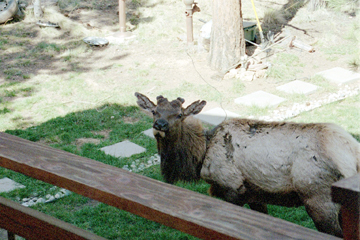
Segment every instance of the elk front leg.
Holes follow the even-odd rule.
[[[331,199],[325,199],[324,201],[324,196],[314,196],[309,199],[305,200],[304,203],[306,210],[310,216],[312,218],[317,229],[322,232],[340,237],[342,238],[343,236],[342,230],[339,222],[339,218],[340,206],[332,202]]]
[[[250,208],[250,209],[263,213],[268,214],[267,204],[261,203],[250,203],[248,204]]]

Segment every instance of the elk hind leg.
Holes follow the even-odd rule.
[[[250,209],[263,213],[268,214],[268,212],[267,205],[263,203],[250,203],[248,204],[250,208]]]
[[[306,210],[310,216],[313,220],[316,227],[319,231],[339,237],[343,237],[343,235],[339,220],[339,214],[340,206],[332,202],[330,199],[326,201],[318,196],[305,201],[304,205],[305,205]]]

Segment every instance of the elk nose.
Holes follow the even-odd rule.
[[[166,120],[162,119],[159,119],[155,121],[153,125],[153,128],[160,131],[168,131],[169,129],[168,122]]]

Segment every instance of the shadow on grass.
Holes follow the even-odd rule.
[[[106,104],[98,108],[71,113],[63,117],[58,117],[36,126],[25,129],[7,130],[6,132],[34,142],[38,142],[82,156],[120,167],[129,161],[109,156],[100,151],[100,148],[126,140],[131,141],[146,148],[146,152],[127,159],[130,161],[137,157],[137,158],[155,154],[156,152],[156,145],[155,140],[148,137],[141,132],[151,127],[152,123],[152,119],[141,113],[138,107],[132,106],[127,107],[115,104]]]

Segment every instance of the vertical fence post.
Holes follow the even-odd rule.
[[[9,240],[15,240],[15,234],[9,231],[7,231],[8,239]]]
[[[194,39],[193,38],[193,6],[194,0],[185,0],[183,1],[186,6],[185,15],[186,15],[186,19],[187,35],[187,43],[193,43]]]
[[[200,12],[200,8],[194,2],[194,0],[183,0],[184,3],[186,7],[185,13],[186,17],[187,35],[187,43],[189,44],[193,44],[194,40],[193,35],[193,13],[196,12]]]
[[[120,31],[115,33],[113,36],[116,38],[118,38],[119,42],[123,42],[125,38],[126,39],[129,39],[134,37],[136,36],[131,33],[133,32],[127,32],[126,29],[126,0],[119,0],[119,19]]]
[[[125,11],[126,7],[125,0],[119,0],[119,16],[120,32],[122,33],[126,32],[126,9]]]
[[[349,178],[341,180],[337,182],[332,185],[332,198],[334,202],[341,204],[341,210],[343,234],[345,240],[360,240],[360,174],[357,174]]]

